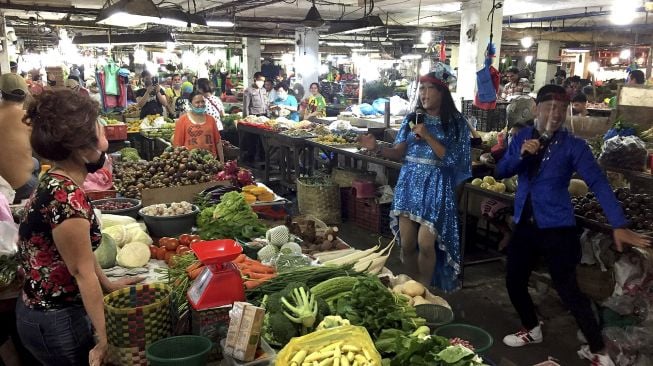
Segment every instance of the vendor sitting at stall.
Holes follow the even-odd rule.
[[[280,116],[287,116],[287,118],[296,122],[299,122],[298,104],[297,99],[293,96],[288,94],[288,87],[283,84],[281,84],[276,87],[276,92],[277,98],[273,102],[273,106],[270,108],[278,111]]]
[[[182,115],[176,122],[174,136],[172,142],[173,146],[184,146],[191,150],[199,148],[210,151],[213,155],[219,157],[220,162],[224,164],[224,158],[223,147],[215,119],[210,115],[206,113],[206,101],[202,91],[196,90],[191,94],[190,99],[191,103],[189,112]]]
[[[572,115],[577,116],[581,116],[583,117],[588,115],[587,106],[587,97],[584,93],[579,93],[572,98]]]
[[[305,101],[306,108],[304,113],[304,119],[308,119],[314,117],[318,117],[318,118],[326,116],[326,101],[324,97],[320,94],[319,83],[312,83],[309,88],[310,94]]]

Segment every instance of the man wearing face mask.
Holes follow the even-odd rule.
[[[171,77],[171,87],[165,90],[166,95],[168,104],[174,108],[174,117],[177,118],[186,111],[186,104],[184,98],[182,98],[183,93],[182,90],[182,80],[180,74],[173,74]]]
[[[244,91],[243,114],[244,118],[249,115],[263,116],[268,114],[268,97],[266,89],[264,88],[265,78],[261,72],[256,72],[254,75],[254,84],[252,85]]]
[[[140,116],[141,120],[149,115],[162,115],[164,106],[170,114],[174,114],[174,110],[169,106],[163,89],[159,84],[157,78],[153,78],[149,71],[146,70],[141,73],[141,78],[145,87],[139,90],[135,93],[138,105],[141,109]]]
[[[642,247],[650,246],[650,239],[629,230],[623,211],[608,182],[585,141],[572,135],[562,127],[568,114],[569,99],[564,88],[557,85],[547,85],[538,90],[535,126],[522,129],[513,139],[506,154],[498,164],[498,172],[501,177],[519,176],[514,206],[515,231],[507,248],[506,285],[512,303],[519,315],[523,329],[504,338],[503,343],[514,348],[543,341],[542,328],[535,311],[535,307],[528,291],[528,284],[533,264],[539,256],[544,256],[554,286],[564,304],[575,318],[589,345],[581,348],[579,355],[590,360],[593,366],[615,366],[606,352],[600,328],[593,314],[590,301],[579,289],[576,278],[576,268],[581,257],[581,250],[573,207],[568,191],[568,187],[572,174],[578,173],[588,185],[599,201],[612,228],[615,246],[619,252],[626,245]]]

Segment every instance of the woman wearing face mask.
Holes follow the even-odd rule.
[[[213,155],[218,157],[221,163],[224,163],[224,158],[223,147],[218,129],[214,118],[206,113],[206,103],[205,98],[201,92],[196,90],[191,94],[190,99],[191,103],[189,112],[180,117],[175,126],[175,131],[173,141],[173,146],[184,146],[189,149],[201,148],[210,151]]]
[[[287,111],[288,119],[299,122],[298,104],[297,99],[293,96],[288,94],[288,87],[282,84],[281,84],[276,87],[276,93],[277,97],[272,108],[279,109],[281,116],[285,115],[280,111]]]
[[[20,225],[17,257],[25,279],[21,295],[16,307],[17,327],[21,340],[29,351],[44,365],[101,365],[107,350],[107,340],[103,304],[103,294],[138,282],[141,278],[127,278],[112,282],[107,279],[96,260],[93,251],[101,242],[100,227],[89,200],[81,187],[87,175],[96,171],[104,165],[108,143],[103,130],[97,120],[99,108],[97,103],[68,89],[54,92],[45,91],[28,106],[24,119],[32,128],[30,143],[35,153],[53,163],[53,168],[42,176],[38,187],[28,203]]]
[[[469,130],[465,119],[455,106],[447,82],[450,76],[443,66],[436,67],[436,71],[420,77],[419,95],[422,112],[419,120],[417,112],[406,116],[392,148],[379,148],[373,135],[362,136],[361,142],[364,147],[386,158],[403,162],[396,188],[390,216],[392,229],[398,236],[401,247],[401,257],[405,267],[410,271],[418,269],[417,278],[422,284],[435,286],[446,292],[457,290],[460,286],[459,276],[461,268],[461,258],[455,188],[471,175]]]

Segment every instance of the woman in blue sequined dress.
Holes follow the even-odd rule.
[[[391,214],[391,226],[401,245],[402,260],[408,271],[418,268],[417,279],[424,284],[435,286],[446,292],[457,290],[460,286],[459,276],[461,265],[461,257],[455,188],[471,175],[469,128],[463,116],[456,108],[446,82],[449,75],[445,72],[435,71],[420,78],[419,99],[424,114],[423,123],[416,123],[416,113],[409,114],[404,120],[398,133],[393,148],[379,149],[373,136],[367,135],[360,140],[363,147],[375,151],[383,157],[403,162],[395,191]]]

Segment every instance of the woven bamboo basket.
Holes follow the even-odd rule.
[[[161,283],[156,283],[132,286],[115,291],[105,296],[104,301],[107,337],[112,356],[110,362],[114,364],[127,365],[147,365],[145,354],[146,346],[158,340],[172,335],[172,319],[171,290],[168,285]]]
[[[337,168],[332,171],[331,175],[331,179],[342,188],[347,188],[352,187],[352,182],[357,179],[372,181],[375,181],[376,177],[376,172],[358,170],[356,169],[345,169]]]
[[[340,197],[340,189],[338,185],[329,179],[325,179],[318,182],[310,179],[300,178],[297,181],[297,197],[300,215],[311,215],[327,224],[338,224],[341,222]]]

